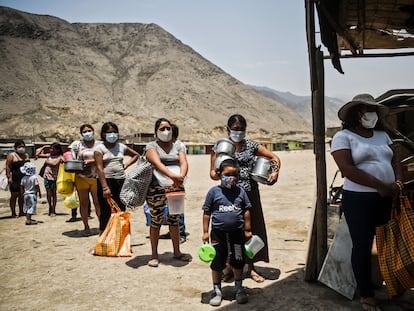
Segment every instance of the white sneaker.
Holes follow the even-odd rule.
[[[222,301],[222,295],[221,291],[217,290],[214,292],[213,292],[212,296],[209,302],[210,305],[213,306],[220,306],[220,305]]]

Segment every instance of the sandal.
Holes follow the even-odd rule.
[[[148,261],[148,266],[153,267],[158,267],[159,265],[159,260],[156,258],[152,258],[152,259]]]
[[[192,256],[189,254],[181,253],[181,254],[177,256],[173,256],[174,259],[186,262],[191,262],[192,260]]]
[[[265,281],[265,278],[256,272],[257,271],[252,270],[250,273],[250,278],[256,282],[259,283],[261,283]]]
[[[360,299],[361,307],[362,305],[363,310],[372,311],[380,311],[382,310],[377,303],[376,299],[373,297],[366,297]]]

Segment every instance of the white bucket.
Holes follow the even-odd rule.
[[[168,203],[168,210],[170,215],[180,214],[184,213],[184,204],[185,192],[183,191],[180,191],[176,192],[170,192],[166,194],[167,199]]]
[[[264,247],[264,243],[262,239],[258,236],[257,235],[253,235],[251,239],[245,243],[245,252],[247,257],[251,259]]]

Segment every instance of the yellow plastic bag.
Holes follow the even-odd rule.
[[[75,209],[79,207],[80,205],[79,198],[77,192],[78,191],[73,191],[73,193],[69,196],[67,196],[63,202],[64,206],[71,209]]]
[[[66,172],[64,169],[64,164],[61,163],[59,166],[58,174],[56,182],[57,192],[64,195],[68,196],[72,194],[74,191],[75,173]]]

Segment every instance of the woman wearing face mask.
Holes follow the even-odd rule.
[[[11,212],[11,217],[16,217],[21,216],[25,216],[23,209],[23,197],[20,190],[20,183],[23,176],[24,176],[20,169],[24,164],[25,162],[29,161],[29,155],[25,151],[25,144],[23,140],[17,140],[14,145],[15,152],[13,152],[7,155],[6,164],[6,175],[8,179],[9,187],[11,194],[10,201],[9,201]],[[17,215],[15,210],[16,204],[16,200],[19,207],[19,212],[18,216]]]
[[[281,164],[279,157],[259,143],[245,138],[247,123],[244,117],[238,113],[228,118],[227,127],[228,134],[230,139],[236,147],[235,155],[234,156],[238,161],[240,165],[240,173],[238,177],[237,185],[243,188],[247,193],[252,205],[250,212],[251,216],[251,229],[253,235],[258,235],[265,242],[265,247],[252,259],[247,259],[248,269],[249,276],[255,281],[259,283],[264,281],[264,277],[259,274],[255,269],[254,262],[263,261],[268,263],[269,259],[267,237],[265,222],[261,203],[259,190],[257,182],[252,179],[250,173],[254,162],[257,156],[266,157],[272,161],[272,172],[268,178],[268,183],[271,185],[277,181]],[[220,175],[215,168],[216,153],[211,153],[210,176],[213,180],[218,180]],[[223,281],[232,279],[232,272],[231,267],[227,267],[224,271]]]
[[[45,145],[35,152],[37,157],[47,158],[45,162],[46,166],[43,176],[44,182],[49,209],[48,215],[52,217],[56,216],[57,189],[56,182],[59,168],[59,164],[64,161],[62,154],[62,149],[59,143],[56,142],[50,145]],[[49,148],[49,153],[45,153],[45,148]]]
[[[160,228],[162,224],[164,215],[164,209],[167,202],[166,195],[166,191],[171,191],[184,190],[183,183],[188,171],[188,165],[185,150],[181,144],[174,144],[172,138],[172,131],[170,121],[164,118],[159,118],[155,124],[155,132],[156,140],[146,145],[146,157],[160,173],[172,179],[174,183],[171,187],[164,187],[159,184],[158,180],[154,177],[149,188],[146,200],[150,211],[151,219],[150,226],[151,258],[148,264],[151,267],[158,267],[159,263],[158,252],[158,247]],[[178,260],[188,262],[192,259],[190,255],[181,253],[180,249],[179,230],[179,215],[174,215],[168,214],[169,231],[173,246],[173,257]],[[178,165],[181,173],[177,174],[167,168],[168,165]]]
[[[137,161],[140,155],[136,151],[122,143],[118,143],[119,135],[118,126],[112,122],[107,122],[102,125],[101,134],[102,144],[97,145],[94,151],[94,159],[96,164],[98,179],[98,186],[97,190],[100,209],[100,232],[103,232],[110,218],[111,213],[111,209],[107,201],[108,198],[112,197],[121,209],[123,211],[125,211],[125,206],[119,198],[120,192],[126,176],[125,169]],[[125,156],[129,157],[125,162]]]
[[[356,96],[339,110],[338,115],[342,121],[343,129],[332,138],[331,153],[344,178],[342,201],[342,207],[349,229],[353,245],[351,259],[353,269],[360,295],[362,307],[366,310],[380,310],[374,295],[374,290],[371,278],[371,251],[376,227],[385,223],[389,220],[393,196],[398,195],[398,189],[395,184],[396,180],[401,179],[401,172],[399,162],[393,150],[392,142],[387,133],[380,129],[380,121],[388,112],[388,108],[377,103],[370,94],[361,94]]]
[[[100,218],[100,208],[97,189],[97,172],[94,155],[94,151],[97,146],[103,142],[99,141],[96,141],[94,137],[94,128],[89,124],[83,124],[80,128],[80,135],[82,136],[82,140],[73,142],[69,147],[76,158],[83,161],[84,165],[84,170],[81,172],[76,174],[75,180],[75,184],[79,199],[81,216],[84,227],[83,235],[87,236],[90,235],[90,229],[88,221],[88,217],[90,216],[90,201],[89,194],[91,194],[97,217]],[[76,209],[72,209],[72,217],[70,221],[76,221]]]

